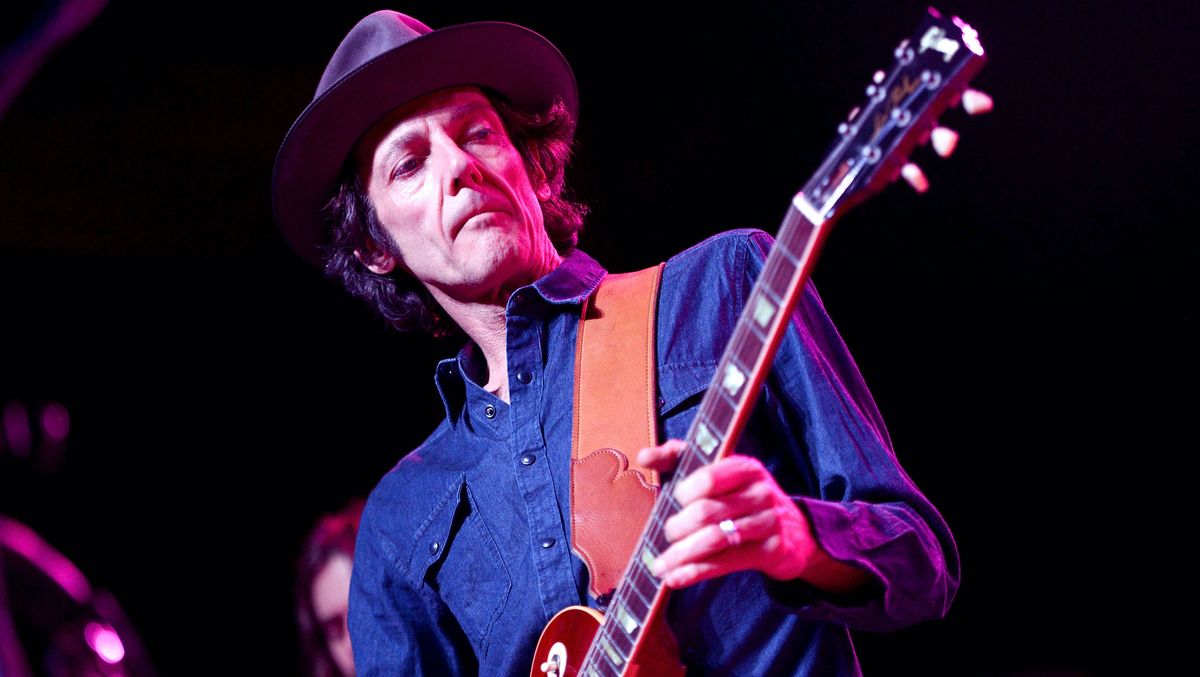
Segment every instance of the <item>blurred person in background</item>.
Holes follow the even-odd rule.
[[[354,498],[338,512],[323,515],[306,538],[298,560],[295,592],[297,624],[299,628],[304,674],[314,677],[354,677],[355,671],[347,625],[348,600],[355,541],[364,504],[363,498]]]

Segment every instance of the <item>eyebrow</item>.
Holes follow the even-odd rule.
[[[386,169],[394,162],[397,155],[410,143],[421,136],[420,132],[412,131],[402,135],[389,144],[382,158],[384,172],[387,177]],[[454,107],[451,112],[451,120],[456,120],[488,110],[488,105],[478,102],[474,102]]]

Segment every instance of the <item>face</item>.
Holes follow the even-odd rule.
[[[369,265],[374,272],[386,273],[398,266],[416,276],[440,303],[503,303],[512,288],[528,283],[552,269],[559,258],[544,228],[540,201],[550,195],[539,175],[532,180],[520,155],[486,96],[477,87],[457,87],[432,93],[396,109],[370,129],[355,150],[360,174],[379,219],[398,247],[399,259],[385,254]]]
[[[315,578],[312,587],[312,596],[314,615],[323,632],[331,655],[343,675],[351,676],[355,674],[353,657],[347,623],[349,592],[352,569],[352,559],[345,555],[339,554],[330,558]]]

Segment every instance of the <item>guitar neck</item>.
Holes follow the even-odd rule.
[[[613,596],[604,621],[579,673],[591,677],[620,675],[641,634],[667,593],[661,581],[650,573],[650,564],[669,544],[663,532],[663,524],[681,508],[672,496],[676,484],[698,469],[730,454],[752,409],[801,290],[810,273],[833,220],[818,220],[800,193],[789,208],[783,224],[722,357],[713,380],[705,394],[686,437],[686,447],[670,480],[665,483],[620,584]]]
[[[969,81],[983,65],[984,57],[976,32],[958,18],[945,18],[931,7],[911,39],[902,40],[894,52],[896,62],[889,74],[878,72],[867,87],[867,102],[855,109],[838,128],[838,137],[818,170],[794,198],[688,432],[675,472],[662,488],[651,515],[578,673],[587,677],[615,677],[622,674],[668,591],[650,572],[650,563],[670,545],[664,534],[664,523],[681,508],[672,496],[677,483],[699,469],[722,458],[733,450],[751,411],[797,301],[832,226],[851,207],[883,188],[896,177],[911,151],[929,135],[939,115],[960,98]]]

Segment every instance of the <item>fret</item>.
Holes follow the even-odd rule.
[[[769,327],[760,327],[756,322],[744,322],[743,324],[746,328],[748,336],[751,336],[761,344],[764,345],[768,342]],[[771,301],[765,297],[771,296],[764,287],[758,291],[759,295],[769,302]]]
[[[681,479],[685,478],[697,470],[711,463],[713,458],[707,455],[695,444],[695,440],[692,440],[681,456],[678,463],[675,471],[673,477],[677,479]]]
[[[644,576],[631,577],[618,588],[617,596],[621,598],[635,616],[644,618],[652,605],[653,595],[657,590],[657,586],[648,570],[644,570]],[[651,592],[650,596],[646,596],[642,590],[643,584],[649,585]]]
[[[664,493],[661,497],[658,507],[662,511],[672,514],[679,511],[682,507],[678,502],[673,495]]]
[[[657,590],[652,577],[647,570],[643,569],[640,565],[635,564],[635,568],[642,571],[632,573],[629,584],[618,589],[617,597],[623,602],[630,614],[637,618],[645,619],[652,606],[653,597]],[[645,596],[640,588],[639,582],[650,586],[651,590],[650,596]]]
[[[624,662],[624,658],[614,649],[606,638],[601,638],[600,647],[614,667],[620,668]]]
[[[660,586],[658,582],[649,571],[648,566],[644,570],[646,575],[634,580],[631,579],[629,588],[636,596],[636,600],[646,608],[646,612],[639,614],[643,619],[649,610]],[[631,604],[635,597],[630,597]]]
[[[798,210],[794,212],[789,211],[785,220],[785,225],[780,234],[779,242],[785,245],[789,253],[798,252],[793,255],[797,259],[803,259],[813,239],[812,236],[816,225],[806,216]],[[800,261],[795,264],[799,265]]]
[[[620,676],[620,670],[625,661],[607,642],[605,637],[598,637],[592,646],[594,657],[593,662],[599,661],[601,672],[607,675]]]
[[[653,576],[650,572],[650,568],[654,560],[658,554],[648,545],[643,543],[639,556],[641,563],[644,567],[647,574]]]
[[[782,298],[764,279],[759,286],[759,293],[776,305],[777,309],[783,302]],[[769,327],[764,329],[761,333],[765,340],[767,331],[769,331]],[[786,287],[783,293],[786,294]],[[764,274],[767,272],[764,268]]]
[[[618,625],[614,622],[615,618],[613,619],[606,618],[602,628],[602,636],[611,650],[625,662],[632,654],[634,644],[634,640]]]
[[[647,533],[650,538],[649,544],[652,546],[655,553],[660,554],[671,546],[670,542],[667,540],[661,522],[655,528]],[[668,515],[662,515],[663,518]]]
[[[799,257],[792,252],[790,238],[781,231],[780,237],[776,239],[776,243],[772,248],[772,253],[778,252],[778,254],[785,258],[787,262],[793,269],[798,267],[800,263]],[[799,251],[803,252],[803,248]]]
[[[754,333],[751,327],[747,326],[743,332],[741,339],[735,347],[737,360],[747,371],[752,373],[760,357],[765,344],[763,338]]]
[[[778,308],[776,305],[766,298],[761,293],[756,295],[752,308],[752,317],[759,327],[765,331],[770,325]]]
[[[697,447],[706,454],[710,456],[713,454],[719,445],[720,441],[713,432],[703,421],[697,425],[695,439]]]
[[[640,629],[640,621],[630,613],[626,608],[624,604],[617,604],[609,613],[613,613],[617,623],[626,634],[632,638],[634,637],[636,632]]]
[[[735,405],[742,386],[746,383],[747,377],[746,373],[741,369],[732,360],[725,363],[721,383],[722,390],[732,399]],[[720,428],[724,429],[724,424]]]
[[[766,288],[776,299],[776,306],[784,306],[780,299],[785,298],[797,268],[788,264],[782,257],[768,257],[768,267],[764,269]],[[771,259],[775,260],[775,265],[771,266]]]
[[[701,413],[711,425],[712,429],[719,431],[724,436],[727,432],[736,410],[737,401],[728,399],[726,390],[723,386],[720,390],[721,397],[710,400]]]

